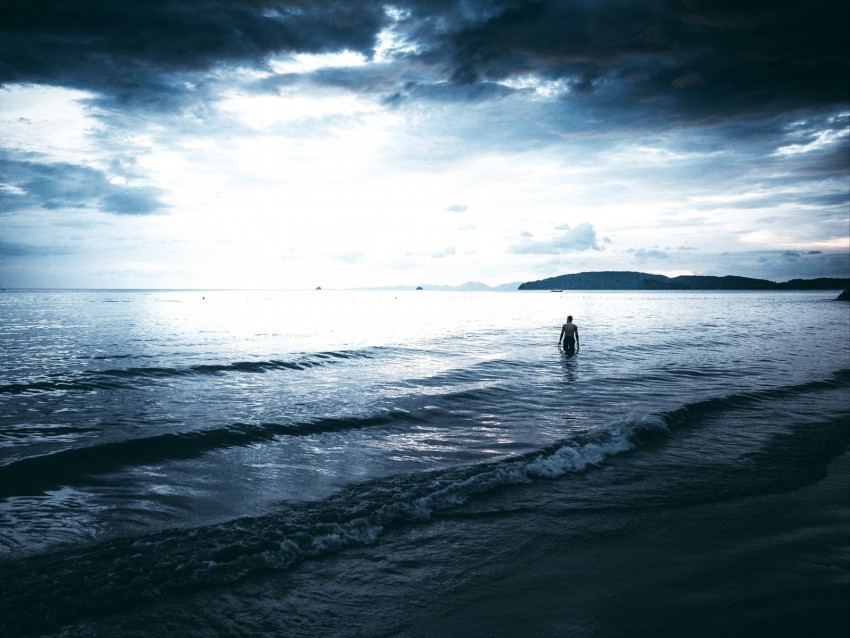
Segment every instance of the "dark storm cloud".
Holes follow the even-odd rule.
[[[189,71],[206,70],[221,62],[260,62],[269,54],[283,51],[304,52],[331,52],[345,49],[369,51],[384,11],[375,3],[313,0],[282,2],[259,0],[218,1],[214,0],[148,0],[144,2],[121,0],[33,0],[29,2],[3,2],[3,72],[5,81],[48,79],[76,73],[83,77],[99,69],[107,71],[122,67],[150,72]]]
[[[280,52],[330,52],[346,49],[369,52],[384,13],[380,5],[364,2],[310,0],[287,2],[260,0],[217,1],[213,0],[149,0],[142,2],[123,0],[34,0],[27,2],[2,0],[0,17],[0,83],[42,83],[91,89],[143,107],[148,94],[158,105],[194,89],[170,77],[184,73],[203,72],[221,65],[262,65],[268,55]]]
[[[90,208],[117,215],[143,215],[155,213],[163,208],[163,204],[159,199],[159,190],[148,187],[134,187],[122,186],[111,183],[103,172],[89,167],[66,163],[41,163],[32,159],[20,159],[12,157],[5,153],[0,154],[0,214],[19,210],[39,208],[48,209],[79,208]]]
[[[182,75],[198,74],[223,65],[263,65],[269,55],[284,53],[325,53],[346,49],[372,55],[383,28],[391,27],[412,46],[380,74],[355,70],[316,73],[318,81],[380,91],[388,103],[408,99],[496,99],[506,92],[497,82],[523,73],[563,81],[570,89],[568,99],[599,118],[615,110],[640,118],[668,123],[670,113],[689,123],[843,103],[848,101],[848,3],[833,0],[791,1],[628,0],[470,1],[413,0],[389,3],[397,10],[389,13],[381,3],[349,0],[308,0],[285,2],[266,0],[155,0],[144,2],[121,0],[33,0],[26,2],[3,0],[0,24],[0,83],[35,82],[87,88],[130,104],[161,108],[169,102],[190,99],[199,88],[178,78]]]
[[[848,98],[848,4],[831,0],[762,2],[750,0],[721,2],[704,0],[654,1],[609,1],[555,0],[548,2],[505,2],[496,10],[493,3],[479,3],[478,19],[447,15],[443,22],[432,19],[432,2],[412,3],[411,31],[429,46],[425,56],[448,66],[448,74],[458,83],[477,83],[527,73],[565,80],[573,90],[573,99],[602,104],[628,98],[636,110],[686,108],[694,120],[722,115],[757,115],[789,108],[846,102]]]

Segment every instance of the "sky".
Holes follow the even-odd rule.
[[[339,288],[520,282],[580,271],[633,270],[665,274],[738,275],[776,280],[850,275],[850,4],[837,0],[630,0],[486,1],[411,0],[406,2],[214,0],[0,0],[0,287],[145,288]]]

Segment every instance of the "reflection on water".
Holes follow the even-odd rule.
[[[561,351],[561,359],[564,375],[564,380],[570,383],[578,379],[578,366],[579,354]]]
[[[690,397],[710,397],[818,378],[846,365],[848,334],[845,309],[823,302],[827,295],[666,293],[493,293],[289,291],[120,292],[6,293],[0,300],[0,485],[0,552],[10,553],[99,536],[172,525],[194,525],[267,511],[281,502],[320,500],[350,484],[390,476],[479,464],[538,450],[580,433],[601,430],[635,413],[654,413],[677,408]],[[554,347],[564,317],[570,312],[582,328],[582,349],[573,357]],[[799,330],[791,334],[777,316],[796,316]]]

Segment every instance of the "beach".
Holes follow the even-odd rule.
[[[847,308],[825,293],[608,292],[562,293],[293,292],[55,291],[5,294],[0,305],[3,373],[0,395],[0,629],[14,636],[400,636],[846,636],[850,595],[850,379]],[[581,334],[579,353],[571,357],[556,346],[567,309]],[[795,315],[800,328],[792,334],[771,319]],[[345,330],[338,330],[337,312],[349,317]]]

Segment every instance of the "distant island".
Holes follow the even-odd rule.
[[[567,274],[519,284],[518,290],[715,290],[738,291],[792,291],[842,290],[850,287],[850,278],[793,279],[785,282],[775,282],[768,280],[736,276],[699,276],[693,275],[679,276],[671,278],[663,275],[626,271],[604,271]]]

